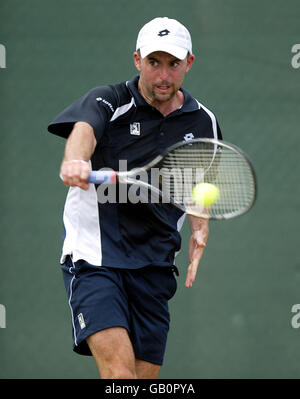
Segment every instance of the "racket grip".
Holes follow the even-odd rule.
[[[114,171],[107,171],[109,170],[103,171],[104,170],[101,170],[97,171],[91,171],[87,182],[92,183],[98,184],[105,183],[115,184],[116,182],[116,177],[117,173]]]

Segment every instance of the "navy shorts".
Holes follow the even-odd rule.
[[[67,257],[66,261],[62,266],[64,281],[67,292],[69,305],[71,310],[73,338],[73,350],[77,353],[84,355],[92,355],[85,340],[89,336],[98,331],[112,327],[124,327],[128,331],[134,350],[136,358],[156,364],[162,365],[165,351],[170,319],[168,302],[176,292],[177,286],[175,274],[179,275],[176,267],[148,267],[137,269],[122,269],[94,266],[82,260],[73,263],[71,257]]]

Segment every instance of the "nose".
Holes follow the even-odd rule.
[[[160,69],[160,76],[161,80],[166,81],[164,80],[168,80],[169,74],[168,67],[164,65],[162,65]]]

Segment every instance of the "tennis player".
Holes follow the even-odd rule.
[[[60,174],[65,185],[70,186],[63,213],[64,235],[61,263],[72,318],[73,348],[78,354],[94,356],[101,378],[106,379],[157,378],[164,358],[170,319],[168,308],[168,302],[176,292],[178,270],[174,263],[175,256],[181,246],[180,228],[183,224],[185,215],[178,209],[169,204],[135,203],[123,201],[100,203],[97,199],[97,187],[87,182],[90,171],[107,167],[118,171],[120,161],[126,161],[128,170],[145,164],[168,147],[180,141],[204,137],[221,139],[221,133],[214,114],[182,88],[185,75],[191,68],[194,61],[190,32],[176,20],[164,17],[154,19],[143,26],[138,35],[134,60],[138,75],[131,80],[116,84],[94,88],[63,111],[47,128],[50,132],[67,139]],[[208,220],[188,216],[191,232],[189,247],[190,263],[187,270],[185,287],[192,287],[209,232]]]

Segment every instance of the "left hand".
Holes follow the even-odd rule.
[[[189,246],[189,265],[187,271],[186,281],[185,284],[186,288],[191,288],[193,283],[195,280],[198,267],[200,261],[204,251],[208,237],[208,222],[202,224],[201,229],[193,231],[190,239]]]

